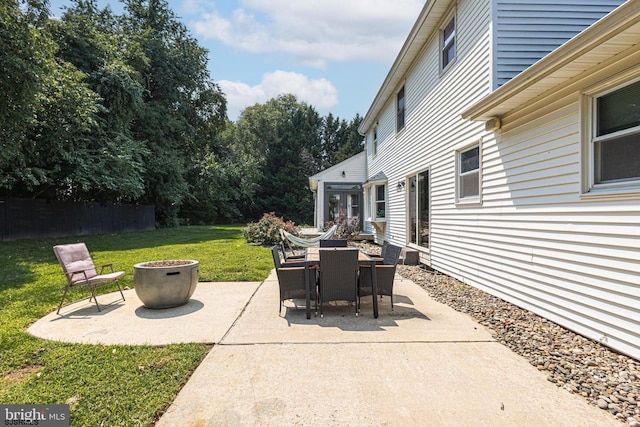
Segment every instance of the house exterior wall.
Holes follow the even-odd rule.
[[[470,122],[461,118],[462,111],[491,92],[500,78],[506,81],[526,68],[536,56],[523,56],[512,70],[508,59],[517,56],[497,52],[498,38],[504,47],[508,31],[514,32],[503,20],[499,24],[492,21],[506,3],[460,0],[457,4],[457,58],[452,67],[443,73],[439,71],[439,38],[436,30],[393,93],[405,85],[406,127],[398,133],[395,129],[395,96],[390,96],[373,122],[377,124],[378,146],[376,155],[371,152],[372,127],[366,131],[368,176],[382,172],[388,177],[386,229],[375,238],[411,247],[407,237],[407,189],[396,190],[397,183],[418,172],[428,170],[430,174],[430,242],[428,248],[417,247],[423,262],[464,282],[523,307],[597,341],[640,359],[640,291],[640,243],[640,198],[593,198],[582,195],[583,156],[580,90],[640,61],[640,54],[620,60],[620,65],[607,64],[583,75],[581,81],[569,82],[573,90],[550,91],[549,96],[504,117],[501,131],[485,132],[483,122]],[[456,204],[456,150],[476,142],[481,146],[481,198],[476,204]],[[622,2],[588,1],[584,8],[591,23]],[[568,16],[554,7],[572,6],[569,11],[581,19],[585,19],[578,4],[560,1],[543,3],[561,16]],[[570,26],[572,35],[580,31],[578,23]]]
[[[624,2],[623,0],[551,0],[531,2],[495,0],[495,24],[496,30],[494,63],[496,87],[503,84],[577,34]]]
[[[435,32],[404,79],[406,102],[406,127],[396,133],[395,114],[395,96],[386,103],[378,118],[378,148],[376,156],[368,150],[368,176],[383,172],[388,177],[387,200],[387,225],[384,233],[377,233],[376,241],[388,240],[399,245],[407,245],[407,211],[406,190],[397,191],[396,186],[410,174],[429,169],[432,181],[431,198],[432,219],[431,232],[435,239],[440,226],[438,212],[446,213],[454,207],[454,149],[461,144],[467,144],[476,138],[483,126],[460,118],[461,111],[469,104],[489,93],[491,85],[490,50],[491,35],[489,21],[490,3],[470,0],[462,0],[455,11],[457,19],[457,56],[455,65],[441,74],[439,70],[439,33]],[[372,134],[371,130],[367,135],[367,143],[371,144]],[[369,224],[367,232],[375,233],[374,229]],[[423,252],[423,257],[428,257],[428,252]],[[450,15],[443,15],[443,22]]]
[[[468,283],[537,313],[575,331],[636,358],[640,357],[640,192],[622,197],[589,197],[582,192],[583,155],[582,124],[589,119],[580,108],[581,91],[597,82],[605,82],[616,74],[640,62],[640,48],[634,55],[588,72],[582,80],[572,83],[573,92],[559,95],[555,92],[537,101],[538,108],[516,111],[504,117],[505,125],[498,133],[483,135],[483,204],[465,214],[472,222],[459,215],[450,216],[447,226],[450,234],[445,243],[454,250],[432,253],[432,265]],[[640,79],[640,68],[634,74]]]

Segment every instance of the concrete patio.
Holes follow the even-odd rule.
[[[370,299],[364,300],[360,316],[355,317],[353,305],[337,304],[326,307],[324,316],[306,319],[303,301],[297,309],[290,301],[278,316],[278,283],[273,271],[264,283],[200,283],[190,303],[178,308],[154,311],[143,308],[133,291],[127,291],[127,302],[118,301],[117,294],[99,296],[99,301],[107,306],[100,314],[87,300],[63,308],[62,316],[51,314],[32,325],[28,332],[41,337],[67,341],[142,344],[161,344],[169,342],[207,342],[215,344],[156,426],[210,425],[215,426],[259,425],[342,426],[448,426],[471,425],[494,426],[620,426],[610,414],[586,403],[583,399],[546,381],[545,375],[492,338],[490,332],[467,316],[434,301],[415,283],[397,277],[394,287],[395,310],[391,311],[388,297],[381,302],[379,319],[373,318]]]

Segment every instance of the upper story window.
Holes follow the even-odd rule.
[[[478,202],[480,197],[480,148],[479,143],[456,152],[456,166],[457,183],[456,187],[457,193],[457,200],[460,202]]]
[[[377,154],[378,140],[378,128],[377,124],[375,125],[373,129],[372,152],[372,154],[375,155]]]
[[[403,85],[400,90],[397,94],[397,100],[396,104],[397,108],[396,129],[398,131],[402,130],[405,125],[405,89]]]
[[[441,40],[441,69],[445,69],[455,58],[456,54],[456,46],[455,42],[456,36],[456,31],[455,14],[449,21],[442,31]]]

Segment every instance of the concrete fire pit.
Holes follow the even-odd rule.
[[[134,283],[136,293],[144,306],[153,309],[159,309],[175,307],[186,304],[196,289],[198,282],[198,270],[199,262],[192,260],[161,260],[141,263],[134,265]]]

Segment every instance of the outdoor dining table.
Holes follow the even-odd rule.
[[[365,253],[358,251],[358,263],[359,267],[369,267],[371,277],[373,301],[373,309],[374,317],[378,318],[377,282],[376,271],[376,261]],[[357,250],[353,248],[328,248],[310,247],[305,249],[305,268],[319,268],[320,260],[320,251],[327,250],[335,250],[339,251],[348,250]],[[307,319],[310,319],[310,289],[311,285],[309,281],[309,274],[305,273],[306,297],[306,311]]]

